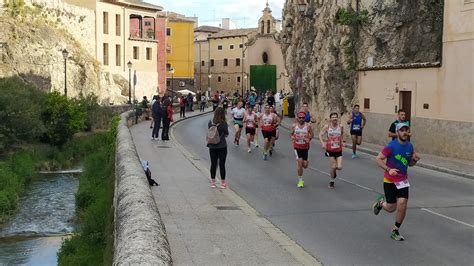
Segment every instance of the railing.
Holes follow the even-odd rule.
[[[132,39],[139,39],[152,40],[156,40],[155,36],[156,34],[157,33],[153,30],[149,30],[145,31],[141,30],[130,30],[130,36],[128,36]]]

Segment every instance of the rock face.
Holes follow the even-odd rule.
[[[313,0],[308,2],[304,15],[298,12],[297,1],[287,0],[283,12],[284,22],[282,36],[283,43],[282,48],[288,73],[290,77],[290,84],[296,97],[297,104],[307,101],[320,120],[327,118],[330,112],[347,112],[358,99],[355,93],[357,86],[357,69],[365,67],[368,58],[372,57],[375,66],[408,63],[440,61],[441,51],[443,0],[421,0],[417,1],[403,0]],[[358,20],[354,23],[340,23],[347,17]],[[341,16],[341,10],[348,11]]]
[[[56,17],[54,22],[46,8],[40,6],[24,7],[13,16],[11,10],[4,10],[0,14],[0,59],[0,77],[17,75],[25,81],[34,85],[47,92],[55,90],[63,92],[65,79],[63,49],[67,49],[69,53],[66,64],[68,97],[75,97],[81,93],[85,95],[95,93],[103,104],[126,102],[127,97],[121,93],[128,90],[121,87],[129,85],[125,78],[113,76],[109,73],[102,71],[99,62],[90,54],[89,47],[84,48],[70,33],[60,27],[60,16],[66,16],[72,19],[82,20],[78,15],[77,19],[71,14],[55,12]]]

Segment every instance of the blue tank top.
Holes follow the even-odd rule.
[[[362,113],[359,112],[356,116],[355,112],[352,112],[352,117],[351,130],[354,131],[359,131],[363,129],[361,129],[362,121]]]
[[[307,122],[307,123],[311,122],[311,116],[310,112],[307,112],[305,116],[305,122]]]

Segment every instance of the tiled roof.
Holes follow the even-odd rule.
[[[200,26],[195,29],[195,32],[205,32],[216,33],[224,29],[221,28],[212,26]]]
[[[227,30],[222,30],[217,33],[212,34],[209,38],[213,39],[216,38],[239,37],[237,36],[247,36],[249,35],[256,34],[258,29],[256,28],[247,28],[243,29],[239,29]]]
[[[358,71],[364,71],[379,70],[400,69],[421,68],[425,68],[440,67],[441,63],[439,61],[435,62],[428,62],[412,63],[402,64],[388,65],[384,65],[368,67],[359,68]]]
[[[134,6],[139,7],[150,9],[153,9],[159,11],[163,10],[163,7],[161,6],[155,5],[145,2],[141,0],[109,0],[110,2],[114,2],[120,4],[130,4]]]

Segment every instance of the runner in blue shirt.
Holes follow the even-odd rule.
[[[361,145],[362,141],[362,131],[365,126],[366,122],[366,119],[363,113],[359,112],[360,107],[358,104],[354,105],[353,110],[349,117],[347,124],[350,125],[350,132],[352,140],[352,152],[353,150],[352,159],[353,159],[357,157],[356,153],[357,145]]]

